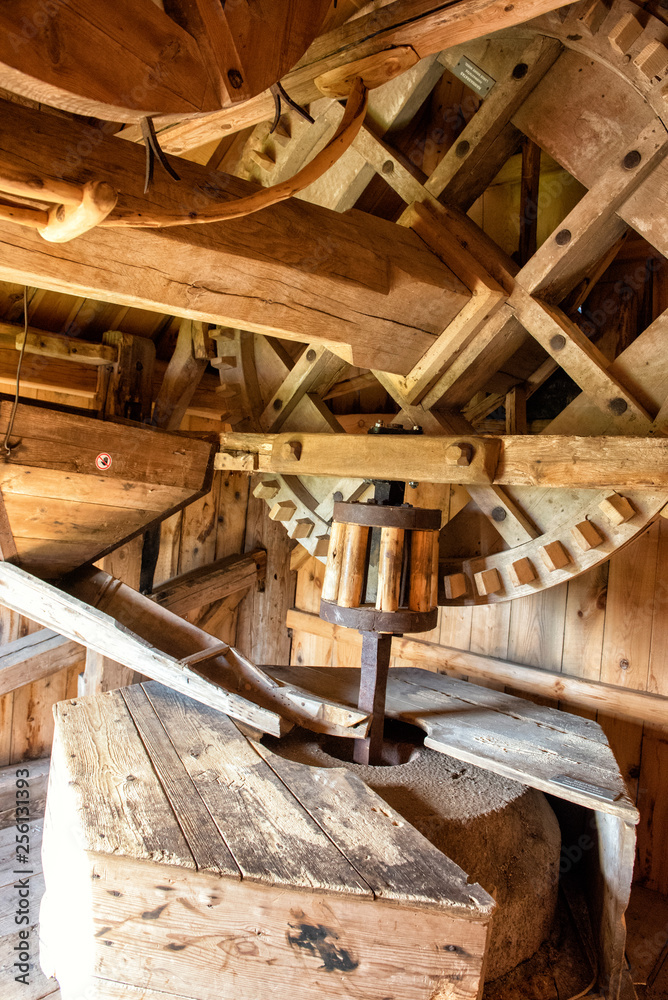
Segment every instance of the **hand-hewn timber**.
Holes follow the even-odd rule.
[[[1,278],[147,308],[189,318],[334,347],[345,359],[359,365],[407,373],[471,296],[463,284],[414,234],[386,221],[353,211],[344,215],[293,199],[246,218],[163,231],[135,230],[130,241],[123,232],[99,227],[64,246],[47,244],[33,231],[4,222],[0,227],[0,243],[4,243],[0,273]],[[163,171],[157,171],[148,196],[143,195],[144,151],[140,147],[74,122],[64,128],[63,120],[11,104],[3,104],[0,134],[0,172],[52,178],[60,173],[79,180],[104,179],[120,193],[111,221],[183,209],[185,201],[196,215],[214,199],[239,196],[256,190],[254,185],[185,161],[177,163],[181,181],[175,182]],[[68,166],[72,148],[85,150]],[[16,151],[15,134],[24,136],[20,153]]]
[[[480,485],[540,486],[553,488],[668,491],[668,439],[648,438],[609,436],[580,437],[551,435],[460,436],[431,436],[415,437],[340,434],[326,435],[302,433],[262,434],[224,432],[220,435],[225,468],[235,468],[235,460],[239,470],[288,474],[344,476]],[[248,468],[247,455],[253,456],[252,469]]]
[[[164,583],[152,593],[151,597],[164,607],[181,616],[189,611],[200,608],[250,587],[263,580],[266,566],[266,552],[261,549],[247,554],[230,556],[189,572]]]
[[[262,731],[279,735],[285,728],[284,718],[300,722],[305,727],[355,738],[365,738],[368,717],[355,709],[327,702],[299,689],[278,684],[231,646],[222,654],[215,638],[101,571],[86,570],[69,583],[72,594],[56,588],[7,563],[0,563],[0,603],[121,664],[152,678]],[[191,668],[182,662],[192,654],[212,648],[212,656],[205,665]],[[253,695],[250,700],[236,693],[240,685]]]
[[[0,654],[0,695],[42,679],[58,671],[82,662],[86,651],[80,644],[49,629],[44,629],[3,645]]]

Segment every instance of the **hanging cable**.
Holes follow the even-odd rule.
[[[28,332],[28,307],[27,286],[24,286],[23,306],[24,322],[24,335],[17,366],[16,376],[15,397],[7,429],[2,447],[2,451],[6,460],[11,457],[12,448],[9,444],[19,402],[21,369],[26,348]]]

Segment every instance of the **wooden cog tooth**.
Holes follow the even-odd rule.
[[[508,570],[511,581],[516,588],[530,583],[537,579],[537,575],[533,566],[528,558],[521,558],[510,565]]]
[[[571,535],[578,546],[584,551],[588,551],[599,546],[603,542],[603,538],[594,524],[590,520],[585,520],[575,525],[571,530]]]
[[[592,34],[596,34],[600,29],[609,12],[609,8],[603,0],[593,0],[581,14],[575,19],[578,25]]]
[[[293,517],[296,511],[296,504],[289,500],[285,501],[279,501],[272,507],[269,513],[270,519],[278,521],[288,521]]]
[[[293,539],[309,538],[314,528],[314,522],[307,518],[301,518],[296,521],[289,536]]]
[[[614,494],[604,500],[599,504],[599,508],[607,519],[613,524],[618,526],[630,520],[636,513],[635,509],[629,500],[625,497],[618,494]]]
[[[444,583],[445,595],[447,600],[454,600],[466,594],[468,590],[466,576],[462,573],[456,573],[444,576]]]
[[[477,590],[480,596],[486,596],[490,594],[499,592],[502,588],[502,582],[498,571],[494,568],[490,568],[476,573],[474,577]]]
[[[253,489],[253,496],[260,499],[267,500],[272,500],[277,496],[281,489],[279,482],[275,480],[263,480]]]
[[[627,13],[617,22],[610,32],[608,37],[611,45],[620,54],[625,55],[634,43],[642,33],[643,27],[637,19],[632,13]]]
[[[572,561],[570,556],[560,541],[554,541],[540,548],[540,552],[544,562],[549,571],[553,572],[566,566]]]

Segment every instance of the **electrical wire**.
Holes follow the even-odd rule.
[[[21,370],[27,342],[28,330],[28,291],[27,286],[24,286],[23,306],[24,320],[24,335],[18,362],[17,366],[16,377],[15,396],[10,418],[2,447],[2,452],[5,457],[5,461],[11,457],[12,449],[9,443],[12,432],[19,403]]]

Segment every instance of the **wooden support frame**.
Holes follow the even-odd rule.
[[[85,649],[77,642],[49,629],[44,629],[0,646],[0,696],[25,685],[33,683],[66,668],[82,663],[85,656]]]
[[[166,582],[154,590],[150,596],[164,607],[176,614],[182,616],[190,611],[198,609],[263,582],[266,565],[266,551],[256,550],[247,554],[230,556],[182,575]]]

